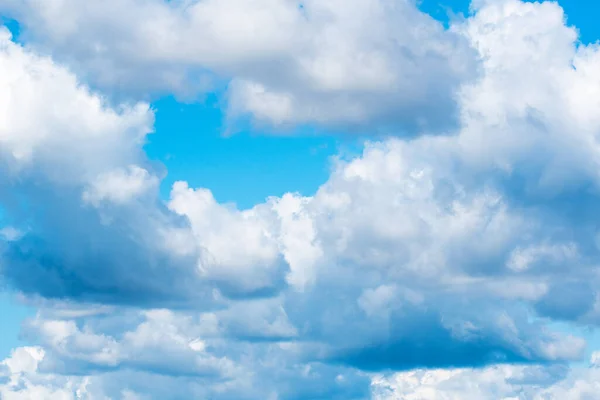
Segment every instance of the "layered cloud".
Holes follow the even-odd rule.
[[[108,88],[143,67],[159,86],[145,86],[147,77],[133,83],[148,92],[170,88],[163,75],[175,70],[186,83],[200,67],[230,78],[230,104],[276,123],[368,121],[377,130],[393,114],[398,130],[435,111],[452,136],[422,135],[411,140],[390,139],[366,144],[360,157],[335,161],[329,178],[312,197],[289,193],[243,210],[216,201],[210,191],[177,181],[165,202],[158,197],[161,170],[143,152],[145,137],[152,129],[153,114],[147,103],[116,104],[81,83],[65,66],[12,42],[6,30],[0,39],[0,154],[2,223],[2,280],[41,304],[39,315],[24,326],[24,333],[41,347],[19,348],[4,362],[6,382],[0,389],[3,398],[35,396],[60,398],[341,398],[413,398],[576,398],[592,388],[596,370],[567,372],[566,362],[582,359],[585,340],[553,329],[555,321],[596,326],[600,316],[598,261],[600,251],[595,207],[598,199],[600,52],[596,45],[578,45],[576,31],[566,26],[561,8],[555,3],[527,3],[515,0],[491,0],[474,3],[473,15],[445,30],[407,3],[358,2],[353,9],[334,2],[297,4],[277,1],[239,4],[225,15],[217,2],[101,2],[89,7],[69,2],[0,2],[18,16],[34,49],[48,49],[98,87]],[[440,98],[417,97],[430,83]],[[481,64],[479,73],[467,68],[472,52]],[[281,61],[293,75],[268,72]],[[444,119],[454,107],[459,128]],[[113,68],[92,69],[99,56]],[[238,11],[245,22],[229,32]],[[217,39],[215,48],[202,41],[191,37]],[[51,22],[59,13],[65,17],[61,27]],[[339,98],[355,102],[345,109]]]

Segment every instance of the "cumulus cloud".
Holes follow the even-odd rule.
[[[567,375],[565,363],[582,358],[585,340],[555,330],[552,322],[597,325],[600,315],[597,212],[600,120],[595,107],[600,102],[599,47],[577,45],[575,30],[564,25],[564,14],[556,3],[525,3],[517,0],[483,0],[473,5],[474,15],[444,31],[406,3],[359,2],[352,10],[335,2],[307,3],[300,10],[292,3],[255,4],[245,22],[270,21],[229,33],[230,21],[248,6],[240,4],[225,22],[215,17],[223,4],[214,2],[139,3],[140,16],[122,33],[124,49],[146,50],[147,62],[159,67],[161,58],[194,57],[204,43],[181,41],[180,30],[204,29],[198,37],[218,37],[224,55],[237,54],[232,60],[201,52],[200,63],[261,70],[243,79],[257,81],[242,89],[250,92],[243,104],[256,104],[257,111],[274,107],[280,122],[345,120],[318,101],[343,112],[332,92],[354,100],[362,107],[365,96],[347,96],[367,89],[386,103],[368,103],[385,115],[389,98],[376,91],[394,84],[403,68],[385,69],[406,55],[387,41],[393,17],[415,19],[415,33],[408,34],[406,44],[420,34],[435,56],[468,42],[481,59],[481,74],[457,88],[454,75],[444,78],[459,110],[459,131],[453,136],[422,136],[406,142],[395,138],[366,144],[361,157],[336,162],[326,183],[312,197],[291,193],[272,198],[247,210],[217,203],[209,190],[177,182],[165,204],[157,197],[158,171],[146,158],[142,150],[145,135],[151,130],[152,113],[146,104],[107,106],[104,98],[83,86],[70,71],[11,42],[6,32],[0,42],[0,110],[10,110],[0,127],[3,206],[8,224],[24,234],[1,241],[3,279],[28,295],[39,295],[50,302],[39,307],[47,309],[24,327],[44,350],[18,350],[32,354],[34,361],[9,361],[28,368],[24,383],[11,391],[37,387],[38,373],[56,376],[46,390],[72,390],[87,381],[85,390],[95,390],[93,398],[175,397],[183,393],[210,398],[364,398],[369,396],[369,381],[380,398],[500,398],[552,395],[570,398],[592,390],[596,369]],[[34,10],[31,2],[3,2],[17,10],[38,46],[58,46],[57,54],[71,61],[59,44],[81,30],[73,44],[76,53],[98,37],[100,49],[116,40],[95,31],[102,25],[121,26],[120,19],[132,14],[127,1],[107,15],[99,2],[90,8],[67,2],[48,2]],[[290,37],[271,36],[273,13],[288,25],[329,27],[320,46],[341,43],[336,51],[319,54],[320,48],[298,47],[314,57],[284,59],[297,63],[321,86],[305,85],[304,97],[297,97],[295,76],[268,74],[261,66],[262,56],[276,59],[298,31],[290,31]],[[328,65],[328,57],[344,61],[346,53],[363,56],[353,45],[381,51],[370,58],[374,62],[345,76],[347,65]],[[112,312],[68,310],[52,305],[60,297],[67,304],[81,302],[111,303]],[[331,120],[302,116],[304,104],[293,103],[298,99],[317,105]],[[356,11],[380,22],[364,38]],[[51,23],[52,12],[66,12],[60,28]],[[197,29],[196,22],[213,15],[216,23]],[[391,369],[400,375],[373,376]],[[90,379],[71,376],[80,370]],[[142,22],[154,16],[154,26]],[[235,88],[230,103],[236,108]]]
[[[240,211],[217,203],[208,189],[191,190],[185,182],[176,182],[173,187],[169,208],[174,212],[185,217],[190,223],[193,241],[189,246],[200,248],[202,253],[199,262],[200,272],[208,278],[221,281],[225,285],[232,285],[227,291],[252,293],[277,289],[277,282],[282,279],[283,267],[279,253],[277,238],[272,235],[273,229],[268,208],[264,206],[258,206],[250,210]]]
[[[589,368],[577,367],[571,370],[564,366],[545,367],[517,366],[504,365],[479,369],[422,370],[418,370],[386,376],[374,376],[372,383],[372,398],[378,400],[450,400],[501,399],[506,400],[519,399],[548,400],[571,399],[597,399],[599,389],[598,376],[600,372],[593,364]]]
[[[455,90],[461,82],[472,77],[475,70],[475,54],[461,36],[445,30],[440,23],[418,10],[413,1],[363,0],[353,2],[351,6],[340,0],[317,1],[265,0],[248,2],[236,0],[224,1],[107,1],[90,5],[75,1],[24,1],[2,0],[0,10],[19,19],[28,42],[66,62],[99,87],[142,93],[167,91],[190,96],[207,89],[212,76],[219,82],[227,82],[229,103],[228,110],[231,117],[250,115],[257,121],[279,126],[307,123],[348,126],[361,125],[366,129],[381,129],[398,134],[415,134],[417,130],[446,131],[456,120]]]
[[[43,360],[45,353],[43,349],[39,347],[22,347],[16,349],[12,352],[11,356],[1,362],[0,377],[4,378],[2,383],[0,383],[0,394],[3,399],[17,400],[24,399],[39,400],[51,398],[54,399],[68,400],[82,398],[78,395],[84,387],[81,381],[76,383],[60,376],[53,376],[48,379],[41,378],[36,374],[39,363]]]
[[[177,398],[191,396],[229,399],[282,398],[312,398],[357,399],[371,398],[379,400],[406,399],[431,400],[476,399],[572,399],[593,398],[597,393],[598,368],[593,361],[598,357],[594,354],[589,367],[580,366],[570,369],[564,365],[544,366],[501,365],[478,369],[450,369],[416,370],[388,375],[362,374],[336,367],[332,370],[317,364],[290,367],[289,361],[281,365],[274,349],[269,350],[270,360],[269,364],[256,364],[250,375],[244,369],[251,357],[238,361],[236,379],[221,381],[198,376],[189,377],[185,374],[166,374],[162,371],[146,372],[124,369],[97,371],[80,367],[75,374],[50,372],[47,367],[55,347],[45,350],[40,347],[15,348],[12,355],[1,362],[0,376],[6,379],[0,385],[0,394],[7,399],[33,399],[56,398],[88,400],[101,399],[156,398],[162,396]],[[165,331],[171,333],[169,319],[173,322],[174,315],[157,310],[149,319],[167,324]],[[159,337],[164,333],[154,331],[150,336]],[[143,330],[144,321],[136,330]],[[180,357],[176,353],[167,357]]]
[[[234,340],[228,335],[239,331],[239,326],[229,325],[229,310],[222,313],[185,314],[162,309],[142,311],[127,309],[86,319],[45,315],[47,310],[43,310],[25,325],[25,334],[38,336],[42,347],[19,348],[3,363],[11,367],[0,371],[0,377],[7,377],[7,385],[0,384],[0,392],[27,397],[39,385],[41,389],[59,391],[76,399],[126,398],[133,395],[142,398],[184,398],[188,397],[230,399],[278,398],[304,398],[361,399],[368,395],[370,377],[354,370],[286,357],[285,344],[265,341],[253,342]],[[262,319],[267,314],[242,304],[252,318]],[[280,321],[274,321],[273,327],[282,326]],[[25,356],[31,351],[35,359]]]
[[[124,295],[130,299],[166,294],[163,284],[169,282],[178,286],[169,276],[176,270],[180,281],[194,276],[195,265],[165,249],[160,238],[169,229],[175,229],[179,224],[156,200],[155,195],[141,199],[141,192],[156,184],[157,177],[138,166],[147,164],[142,148],[145,136],[152,129],[153,115],[147,104],[123,105],[115,109],[106,105],[104,99],[79,83],[74,75],[48,58],[38,56],[11,42],[9,32],[2,28],[0,42],[0,105],[3,115],[0,131],[0,157],[3,221],[26,234],[18,240],[4,241],[1,266],[4,279],[15,284],[23,291],[54,297],[73,297],[100,296],[111,302]],[[96,204],[102,200],[110,203],[100,209],[85,206],[88,202]],[[147,272],[141,274],[132,266],[148,267]],[[139,202],[125,202],[139,196]],[[117,280],[111,271],[121,274]],[[152,279],[164,280],[160,285]]]
[[[227,378],[239,373],[232,362],[225,357],[217,357],[206,351],[206,345],[202,338],[203,333],[215,335],[212,319],[208,315],[195,321],[188,317],[178,316],[167,310],[150,310],[138,316],[139,323],[129,331],[119,332],[118,338],[105,333],[95,333],[92,325],[85,325],[81,328],[77,326],[76,320],[66,319],[45,319],[39,315],[26,324],[25,331],[28,335],[34,335],[44,346],[46,354],[42,368],[76,375],[82,370],[115,370],[121,368],[177,376],[181,375],[216,378]]]
[[[83,193],[83,200],[96,206],[103,201],[108,201],[121,204],[126,203],[133,199],[158,186],[158,178],[150,175],[148,171],[133,164],[126,169],[120,169],[101,174],[97,177]]]

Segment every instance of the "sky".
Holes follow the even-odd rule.
[[[600,221],[597,206],[600,194],[600,28],[595,22],[600,6],[579,1],[463,0],[303,0],[113,0],[82,2],[75,0],[0,0],[0,179],[0,399],[268,399],[468,400],[473,399],[596,399],[600,390]]]

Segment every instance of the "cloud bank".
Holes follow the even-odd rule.
[[[471,78],[476,69],[475,54],[461,36],[445,30],[440,23],[418,10],[412,1],[360,0],[349,5],[342,0],[318,1],[264,0],[251,2],[235,0],[222,1],[152,0],[105,1],[87,5],[77,1],[24,1],[2,0],[0,10],[18,20],[24,28],[23,36],[42,52],[50,54],[67,63],[96,86],[139,96],[151,93],[175,93],[187,99],[214,88],[227,91],[227,111],[233,117],[251,116],[256,122],[288,127],[300,123],[313,123],[346,128],[357,125],[366,130],[379,129],[412,135],[421,130],[444,131],[458,119],[454,93],[461,82]]]
[[[0,182],[3,229],[0,265],[3,283],[24,294],[40,311],[22,330],[37,346],[16,349],[3,363],[2,398],[133,399],[143,398],[326,399],[583,398],[594,395],[596,367],[569,370],[568,364],[584,357],[586,341],[555,329],[556,322],[595,327],[600,315],[596,206],[598,198],[600,55],[597,45],[581,45],[557,3],[527,3],[515,0],[490,0],[473,3],[471,16],[446,30],[408,2],[360,1],[353,8],[334,1],[298,4],[286,1],[230,2],[104,2],[87,5],[66,1],[4,1],[0,5],[23,24],[25,45],[16,44],[5,29],[0,37]],[[367,143],[359,158],[335,161],[329,179],[309,198],[291,192],[243,210],[217,202],[209,190],[178,181],[165,201],[157,195],[163,169],[144,154],[143,146],[153,124],[153,110],[135,93],[179,92],[179,80],[196,93],[204,71],[228,82],[228,107],[269,123],[366,124],[375,132],[383,126],[413,130],[411,141],[397,137]],[[126,94],[118,105],[110,93],[121,81]],[[431,135],[438,122],[450,135]],[[141,70],[150,74],[127,78]]]

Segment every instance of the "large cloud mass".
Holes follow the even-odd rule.
[[[318,123],[343,126],[362,125],[364,129],[385,129],[401,134],[412,134],[419,129],[445,131],[456,119],[455,91],[459,84],[473,75],[475,70],[474,53],[461,36],[444,30],[441,24],[417,9],[413,1],[362,0],[349,3],[338,0],[319,1],[271,0],[247,1],[234,0],[216,1],[115,0],[98,2],[1,0],[0,9],[17,18],[24,28],[23,36],[32,40],[41,51],[52,53],[70,64],[97,85],[128,93],[173,91],[183,96],[193,96],[228,79],[229,112],[233,117],[251,114],[257,121],[286,126],[297,123]]]
[[[599,198],[600,52],[596,45],[579,45],[575,29],[565,26],[562,9],[555,3],[526,3],[515,0],[490,0],[473,3],[473,15],[446,31],[406,2],[358,2],[355,8],[332,2],[298,4],[276,1],[230,5],[226,2],[118,2],[99,2],[88,8],[73,2],[0,2],[22,20],[35,48],[55,49],[62,60],[91,80],[108,79],[91,66],[99,55],[112,66],[101,71],[129,73],[149,64],[151,74],[199,66],[232,77],[230,103],[274,122],[348,122],[348,115],[376,124],[392,115],[410,126],[413,106],[429,115],[449,100],[457,110],[458,133],[448,136],[422,135],[411,140],[390,139],[366,144],[362,156],[334,163],[330,178],[310,197],[289,193],[245,210],[217,203],[210,191],[177,181],[167,202],[157,197],[161,171],[143,152],[144,137],[152,130],[153,111],[146,104],[115,105],[80,83],[68,69],[12,42],[6,30],[0,39],[0,153],[4,229],[1,264],[3,280],[39,305],[39,314],[24,326],[24,333],[40,346],[17,349],[4,363],[2,398],[118,398],[347,399],[582,398],[593,391],[597,369],[568,371],[567,363],[584,356],[585,340],[555,329],[556,322],[594,327],[600,320],[599,236],[596,207]],[[264,59],[285,63],[291,76],[270,73]],[[443,101],[416,96],[429,81]],[[464,69],[471,52],[477,55],[480,72]],[[238,11],[248,25],[229,32]],[[131,23],[122,20],[136,11],[141,16]],[[62,26],[52,23],[57,12],[64,16]],[[209,39],[221,44],[204,52]],[[279,36],[280,25],[294,28]],[[430,56],[440,61],[432,71]],[[339,98],[357,103],[340,106]],[[305,108],[312,104],[324,117]],[[358,61],[363,55],[375,64]]]

